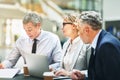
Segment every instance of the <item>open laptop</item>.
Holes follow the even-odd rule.
[[[48,60],[47,56],[43,55],[33,54],[27,54],[26,56],[25,54],[26,61],[27,67],[28,65],[29,75],[37,77],[43,78],[43,74],[44,72],[48,72],[49,71],[49,67]]]

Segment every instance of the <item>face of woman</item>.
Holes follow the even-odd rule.
[[[63,22],[63,28],[62,28],[64,36],[69,37],[73,34],[73,29],[74,27],[72,23],[67,22]]]

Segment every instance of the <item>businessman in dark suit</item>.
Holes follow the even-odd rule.
[[[120,41],[111,34],[102,29],[102,19],[101,19],[99,14],[97,12],[93,11],[85,11],[81,13],[78,20],[77,21],[78,24],[75,25],[78,25],[79,33],[80,36],[82,40],[86,43],[90,43],[91,45],[92,51],[89,63],[88,72],[88,80],[120,80]],[[71,75],[72,79],[84,79],[80,77],[83,75],[84,77],[84,74],[83,74],[79,71],[78,70],[74,70]]]

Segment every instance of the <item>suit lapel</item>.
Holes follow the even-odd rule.
[[[64,59],[63,61],[65,55],[66,55],[67,50],[70,45],[70,43],[71,42],[67,41],[65,46],[63,50],[63,54],[61,64],[61,65],[64,69],[64,65],[63,63]]]
[[[107,31],[102,30],[100,34],[98,39],[97,44],[95,51],[96,52],[97,52],[100,46],[101,41],[103,38],[101,37],[105,36],[106,32]]]
[[[71,66],[71,71],[73,69],[76,62],[80,54],[84,44],[82,42],[78,43],[80,44],[75,52],[75,54],[73,62]]]

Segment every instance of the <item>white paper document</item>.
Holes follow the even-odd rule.
[[[21,69],[0,69],[0,78],[13,78],[20,70]]]
[[[45,72],[44,71],[43,76],[52,76],[54,80],[73,80],[68,76],[55,76],[53,72]]]

